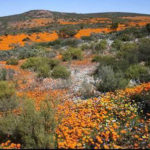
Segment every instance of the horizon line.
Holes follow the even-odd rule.
[[[12,14],[4,16],[0,16],[0,18],[5,17],[9,17],[17,15],[19,15],[30,12],[31,11],[47,11],[60,13],[75,14],[80,14],[78,15],[82,14],[81,15],[96,14],[109,13],[126,13],[137,14],[146,15],[150,15],[149,13],[143,13],[137,12],[133,12],[121,11],[123,12],[119,11],[113,11],[99,12],[91,12],[87,13],[73,12],[58,11],[43,9],[32,9],[34,10],[29,10],[22,12],[14,14]]]

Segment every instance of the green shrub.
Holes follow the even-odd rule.
[[[49,59],[48,62],[48,64],[50,67],[52,69],[60,64],[60,61],[56,59]]]
[[[26,62],[21,65],[21,68],[24,69],[29,69],[30,68],[34,70],[35,71],[37,71],[40,66],[46,63],[48,63],[49,58],[48,60],[48,58],[40,57],[34,57],[27,59]]]
[[[6,80],[7,76],[7,70],[3,68],[1,69],[0,70],[0,80]]]
[[[118,52],[116,57],[121,61],[121,60],[125,60],[130,64],[136,64],[138,61],[138,49],[136,44],[134,43],[127,43],[123,44],[120,51]]]
[[[101,66],[102,65],[113,65],[111,64],[115,63],[115,57],[111,56],[101,56],[97,55],[91,60],[94,62],[99,62]]]
[[[90,48],[88,44],[82,44],[81,47],[82,50],[88,50]]]
[[[95,50],[98,51],[102,51],[106,49],[107,47],[107,41],[105,40],[101,40],[100,42],[95,45]]]
[[[77,47],[78,43],[79,45],[79,40],[78,39],[70,38],[69,39],[65,39],[61,41],[61,45],[59,46],[64,46]]]
[[[139,42],[139,56],[138,54],[139,58],[139,61],[146,61],[144,62],[149,63],[150,61],[150,39],[148,39],[144,38],[146,39],[141,39]]]
[[[68,61],[73,59],[77,60],[77,59],[81,60],[83,55],[81,50],[77,48],[71,48],[69,49],[62,54],[63,61]]]
[[[77,33],[77,29],[76,29],[72,27],[64,27],[62,28],[58,31],[58,34],[61,39],[62,38],[68,38],[72,37]]]
[[[18,59],[12,58],[8,60],[7,60],[6,64],[11,65],[18,65]]]
[[[114,72],[113,68],[110,66],[100,66],[98,69],[98,71],[96,75],[96,79],[97,78],[99,82],[98,81],[97,87],[99,91],[104,92],[113,91],[117,89],[121,89],[126,87],[129,81],[125,79],[123,73],[121,72]]]
[[[7,116],[1,117],[0,118],[0,133],[1,137],[0,142],[3,142],[7,140],[9,134],[9,138],[12,142],[16,143],[20,143],[23,149],[53,149],[57,148],[56,136],[56,132],[55,131],[58,124],[58,122],[55,118],[55,114],[57,109],[57,99],[53,100],[53,104],[55,104],[55,109],[52,105],[52,100],[50,99],[43,101],[40,106],[40,110],[38,112],[36,109],[34,104],[32,100],[23,99],[22,103],[23,104],[19,106],[22,111],[20,115],[16,115],[12,113],[8,114]]]
[[[65,67],[61,66],[58,66],[54,68],[52,73],[52,77],[56,78],[60,78],[65,79],[69,78],[70,74],[70,73]]]
[[[0,81],[11,80],[12,80],[15,72],[13,69],[7,69],[4,68],[0,69]]]
[[[43,57],[32,57],[34,58],[30,58],[26,60],[26,62],[21,65],[21,68],[24,69],[34,69],[32,70],[38,73],[37,76],[40,77],[44,78],[49,77],[50,77],[51,73],[51,72],[55,67],[59,65],[60,61],[55,59],[51,59]]]
[[[122,46],[122,44],[123,44],[121,40],[114,40],[114,41],[111,46],[113,46],[111,47],[117,49],[115,50],[120,50]]]
[[[133,79],[137,81],[141,81],[145,80],[147,79],[145,78],[150,76],[149,71],[150,70],[146,67],[142,65],[132,65],[127,69],[126,74],[126,75],[129,79]]]
[[[35,49],[31,47],[27,46],[28,47],[23,47],[18,49],[17,52],[18,50],[18,57],[19,59],[23,59],[37,56],[39,52],[39,50],[37,49]]]
[[[119,24],[118,22],[112,22],[111,29],[117,29],[118,28]]]
[[[45,78],[50,77],[50,67],[46,64],[42,65],[40,65],[37,71],[38,75],[38,77],[40,77]]]
[[[149,33],[150,33],[150,23],[146,25],[146,28]]]
[[[134,39],[136,37],[132,37],[134,36],[130,34],[125,34],[127,33],[121,35],[117,38],[120,40],[125,41],[130,41]]]
[[[10,111],[16,108],[17,104],[17,101],[15,95],[15,90],[13,85],[5,81],[0,81],[0,112],[5,112]]]

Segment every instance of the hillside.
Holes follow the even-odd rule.
[[[34,10],[21,14],[4,17],[0,17],[0,148],[5,149],[150,149],[150,15],[118,12],[83,14],[54,12],[46,10]]]
[[[105,13],[85,14],[63,13],[58,12],[54,12],[43,10],[34,10],[22,14],[5,17],[1,17],[0,20],[0,46],[1,44],[0,50],[4,50],[13,49],[13,45],[18,45],[22,46],[29,42],[31,43],[36,42],[46,42],[55,40],[59,38],[58,32],[63,28],[66,26],[73,29],[76,29],[76,35],[73,37],[80,38],[83,36],[89,36],[93,33],[108,33],[113,31],[114,30],[110,29],[112,22],[118,22],[119,24],[117,31],[126,29],[126,28],[139,26],[140,27],[144,26],[149,23],[150,23],[150,17],[149,15],[129,13]],[[55,34],[55,38],[51,37]]]

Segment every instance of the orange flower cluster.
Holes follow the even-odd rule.
[[[34,33],[30,35],[24,34],[13,35],[1,36],[0,37],[1,41],[0,39],[0,50],[9,50],[13,48],[14,48],[15,45],[22,46],[26,45],[24,44],[26,43],[31,44],[29,43],[36,42],[45,42],[54,41],[58,39],[58,36],[56,32],[50,33],[42,32],[40,33]],[[25,41],[25,39],[28,39],[28,41]]]
[[[107,27],[105,28],[92,28],[82,29],[75,35],[76,36],[74,37],[79,39],[84,36],[89,36],[93,33],[109,33],[115,30],[111,29],[109,28],[111,27]],[[125,25],[119,25],[119,27],[114,31],[118,31],[123,30],[128,27],[125,27]]]
[[[0,144],[0,148],[3,149],[21,149],[21,145],[19,144],[10,143],[12,142],[9,140],[4,143]]]
[[[150,92],[150,83],[146,83],[138,86],[134,88],[130,88],[123,90],[119,90],[114,93],[109,92],[105,94],[98,98],[95,98],[84,101],[74,102],[66,102],[63,108],[61,105],[60,113],[64,112],[64,116],[61,123],[57,129],[58,139],[58,148],[73,149],[84,149],[88,148],[93,149],[109,149],[132,148],[130,149],[137,148],[150,148],[149,140],[150,138],[150,133],[149,129],[150,125],[150,120],[145,120],[140,118],[137,112],[138,108],[136,103],[131,104],[130,96],[144,91],[146,92]]]
[[[127,25],[132,27],[139,26],[141,27],[146,25],[146,24],[150,23],[150,17],[148,16],[137,16],[133,17],[122,17],[122,19],[126,19],[130,21],[127,23]]]

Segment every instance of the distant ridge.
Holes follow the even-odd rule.
[[[14,18],[13,19],[17,17],[17,18],[24,17],[26,17],[24,16],[31,18],[29,17],[33,18],[44,17],[61,16],[59,17],[63,16],[67,16],[69,17],[74,16],[78,17],[78,16],[82,17],[80,16],[87,17],[114,17],[118,16],[116,17],[129,16],[150,16],[150,14],[133,13],[131,12],[109,12],[93,13],[75,13],[59,12],[47,10],[31,10],[23,13],[7,16],[0,17],[0,19],[9,19]]]

